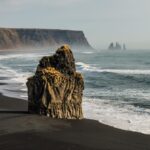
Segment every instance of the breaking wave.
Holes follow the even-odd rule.
[[[104,72],[109,73],[124,74],[141,74],[141,75],[143,74],[150,75],[150,70],[146,70],[132,69],[102,69],[98,67],[92,66],[92,65],[81,62],[77,62],[76,65],[79,67],[77,68],[84,71],[97,72],[101,72],[99,73]]]
[[[88,118],[98,120],[103,123],[117,128],[128,130],[132,131],[141,132],[145,134],[150,134],[150,127],[149,129],[150,121],[150,109],[147,109],[144,111],[139,108],[129,104],[128,103],[120,104],[110,100],[100,99],[94,99],[84,98],[83,107],[84,114],[86,118]]]

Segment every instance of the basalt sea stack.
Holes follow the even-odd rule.
[[[37,113],[49,116],[53,118],[79,119],[83,118],[82,107],[82,98],[84,86],[84,83],[82,75],[80,73],[76,72],[75,62],[72,51],[68,45],[63,45],[65,46],[60,47],[53,56],[46,56],[41,59],[37,68],[35,75],[32,77],[28,78],[27,84],[28,90],[28,109],[30,113]]]

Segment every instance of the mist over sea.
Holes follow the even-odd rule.
[[[97,50],[89,50],[85,51],[81,50],[73,50],[75,58],[77,70],[83,74],[85,79],[85,88],[84,92],[83,103],[84,117],[98,120],[103,123],[122,129],[140,132],[147,134],[150,134],[150,50],[133,50],[119,51]],[[27,77],[33,75],[36,69],[38,62],[42,56],[51,55],[56,51],[48,49],[35,52],[10,52],[8,53],[0,52],[0,83],[5,83],[0,86],[0,92],[7,96],[20,98],[26,100],[27,100],[27,90],[26,85]]]

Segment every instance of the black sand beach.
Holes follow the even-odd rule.
[[[39,150],[43,149],[48,150],[52,149],[59,150],[92,150],[96,149],[103,150],[150,150],[150,135],[146,135],[117,129],[102,124],[97,121],[85,119],[81,120],[59,120],[53,119],[46,117],[35,115],[28,114],[27,109],[27,102],[22,100],[6,97],[0,94],[0,110],[1,108],[0,115],[0,150],[32,150],[34,149]]]

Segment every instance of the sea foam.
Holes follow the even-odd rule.
[[[112,126],[116,128],[133,131],[145,133],[143,134],[150,134],[150,127],[149,129],[150,121],[150,110],[148,109],[144,111],[146,112],[141,111],[141,109],[139,108],[134,107],[134,106],[129,104],[125,104],[123,108],[121,105],[114,103],[110,100],[98,99],[91,99],[84,97],[83,105],[84,117],[87,118],[98,120],[102,123]]]

